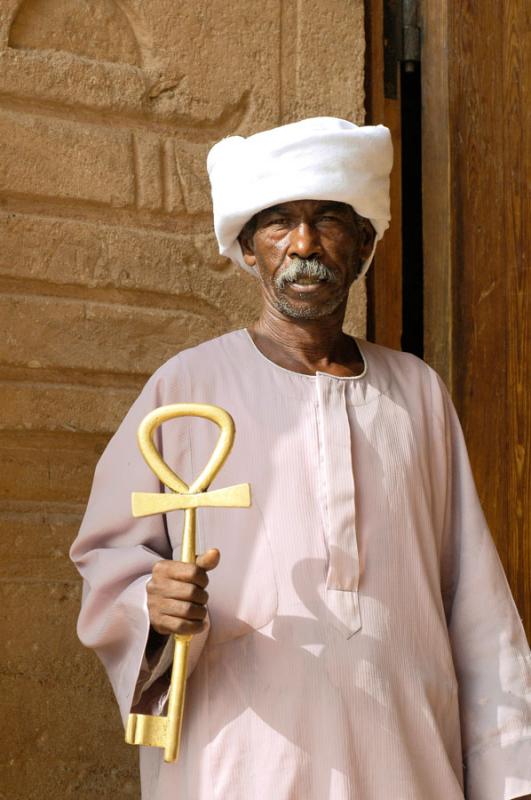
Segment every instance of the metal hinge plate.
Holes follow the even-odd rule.
[[[384,40],[384,96],[395,100],[398,96],[398,63],[404,63],[407,71],[414,70],[421,57],[420,0],[384,0],[383,4],[384,12],[383,28]]]

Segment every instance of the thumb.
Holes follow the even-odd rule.
[[[196,564],[204,570],[209,571],[215,568],[219,564],[220,558],[220,551],[217,549],[210,549],[202,554],[196,557]]]

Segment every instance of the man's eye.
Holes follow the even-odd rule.
[[[269,225],[276,226],[285,226],[289,223],[288,222],[287,218],[286,218],[279,217],[271,219],[268,223]]]

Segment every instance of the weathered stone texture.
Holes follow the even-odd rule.
[[[79,519],[74,507],[68,511],[60,513],[49,512],[49,504],[42,504],[40,509],[31,510],[26,506],[24,516],[14,511],[0,511],[0,578],[4,581],[23,580],[31,576],[33,581],[77,581],[78,576],[75,568],[68,558],[68,552],[79,523]],[[30,632],[35,630],[30,626]]]
[[[0,339],[0,359],[7,364],[22,364],[39,368],[56,367],[90,369],[96,371],[108,370],[119,372],[146,374],[175,352],[175,343],[179,342],[181,348],[192,346],[219,333],[219,322],[193,310],[148,308],[97,302],[80,302],[76,299],[10,295],[0,299],[0,316],[7,329],[5,338]],[[68,331],[68,348],[65,348],[65,331]]]
[[[55,119],[33,114],[4,111],[0,115],[0,145],[3,155],[0,165],[0,191],[33,196],[66,199],[76,199],[113,206],[126,206],[134,204],[135,192],[134,174],[131,168],[132,154],[131,134],[125,130],[105,130],[101,126],[72,123],[62,119]]]
[[[136,38],[125,14],[113,0],[25,0],[20,7],[9,32],[9,43],[12,48],[71,51],[90,58],[113,62],[123,62],[135,64],[139,62],[139,48]]]
[[[139,797],[129,752],[122,743],[118,713],[96,657],[84,653],[70,633],[74,629],[80,598],[79,582],[41,581],[17,581],[4,579],[0,585],[0,614],[3,629],[2,700],[3,735],[0,797],[11,800],[15,798],[40,800],[44,797],[88,798]]]
[[[51,382],[37,383],[26,381],[4,383],[2,391],[5,410],[0,421],[0,431],[46,431],[89,432],[107,435],[115,430],[138,394],[138,390],[126,387],[107,387],[103,393],[100,386],[57,384]]]
[[[138,797],[135,751],[124,745],[120,722],[101,666],[79,644],[74,633],[80,594],[79,579],[67,556],[86,501],[96,460],[149,374],[173,353],[251,321],[259,308],[254,279],[219,256],[213,232],[205,157],[214,141],[233,132],[243,135],[307,115],[338,115],[360,122],[363,118],[363,0],[274,0],[195,0],[191,3],[157,0],[2,0],[0,9],[0,380],[2,384],[0,511],[0,603],[3,643],[0,683],[3,758],[0,768],[0,800],[60,797],[82,800]],[[365,300],[361,284],[349,301],[348,328],[363,333]]]

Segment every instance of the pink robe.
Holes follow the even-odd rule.
[[[361,377],[295,374],[266,360],[243,329],[180,353],[153,374],[98,463],[87,513],[71,554],[84,578],[84,596],[78,630],[83,644],[96,650],[108,672],[125,721],[133,702],[141,710],[162,708],[167,688],[168,647],[148,664],[144,654],[149,628],[145,587],[157,559],[180,557],[182,511],[138,520],[130,516],[131,491],[160,491],[159,483],[142,460],[136,444],[136,430],[143,417],[156,406],[185,401],[214,403],[228,409],[236,422],[235,448],[212,488],[250,481],[253,494],[253,508],[198,510],[198,550],[219,547],[222,563],[210,574],[209,633],[194,639],[180,761],[166,765],[158,748],[141,748],[142,797],[146,800],[486,800],[506,800],[531,792],[530,653],[518,614],[478,502],[460,426],[447,393],[438,376],[416,357],[359,341],[366,368]],[[187,482],[196,476],[212,451],[218,430],[211,422],[189,418],[164,423],[158,442],[165,459]]]

